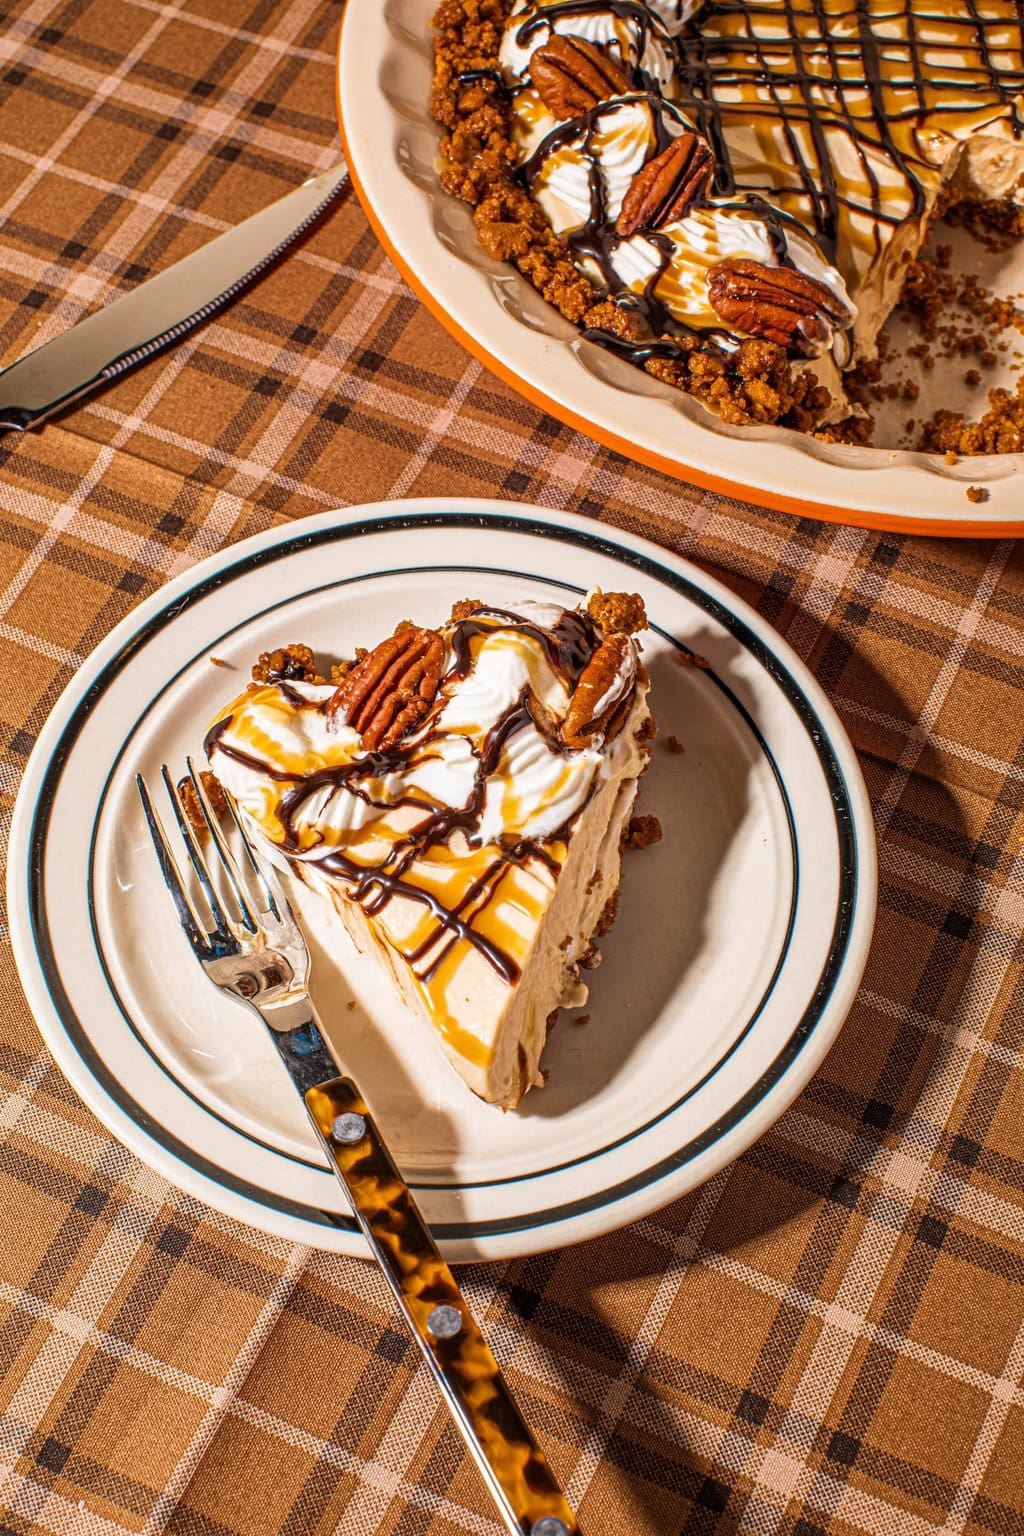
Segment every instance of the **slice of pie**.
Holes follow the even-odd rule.
[[[407,623],[325,681],[317,676],[309,650],[296,646],[262,657],[247,691],[220,714],[205,737],[210,766],[258,837],[315,891],[329,899],[359,949],[376,954],[403,1000],[427,1017],[449,1059],[475,1093],[508,1109],[543,1078],[538,1062],[555,1012],[587,999],[579,971],[594,959],[593,940],[615,917],[622,843],[654,730],[635,633],[646,625],[642,601],[636,596],[595,592],[581,610],[528,602],[497,608],[467,600],[436,631]]]

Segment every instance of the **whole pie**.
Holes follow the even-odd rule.
[[[437,13],[433,114],[444,127],[440,175],[445,188],[473,204],[479,241],[492,256],[512,262],[587,338],[696,396],[730,422],[781,422],[808,430],[850,414],[842,374],[874,356],[881,329],[938,214],[957,204],[977,211],[1006,237],[1024,232],[1024,19],[1018,0],[619,0],[443,0]]]
[[[587,1000],[581,970],[597,959],[593,941],[616,917],[621,852],[654,729],[646,700],[648,682],[634,634],[647,625],[641,600],[633,595],[594,593],[581,610],[530,602],[498,607],[466,600],[435,630],[403,622],[394,633],[321,678],[308,648],[294,645],[260,657],[251,686],[222,710],[205,738],[210,767],[261,844],[330,903],[359,948],[376,956],[402,999],[425,1016],[452,1064],[476,1093],[509,1109],[542,1077],[539,1060],[556,1011]]]

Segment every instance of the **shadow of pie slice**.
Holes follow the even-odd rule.
[[[260,656],[247,691],[224,708],[205,736],[209,765],[263,848],[332,906],[359,949],[375,955],[403,1001],[427,1018],[449,1060],[475,1094],[509,1109],[543,1079],[539,1058],[558,1008],[579,1006],[588,994],[580,972],[595,960],[594,938],[614,921],[621,854],[654,729],[636,634],[647,625],[641,600],[633,595],[594,592],[578,610],[529,601],[502,608],[467,598],[435,629],[407,623],[322,676],[308,647],[297,644]]]

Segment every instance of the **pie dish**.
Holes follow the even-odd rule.
[[[400,1004],[374,961],[339,945],[336,924],[299,881],[288,885],[313,953],[312,995],[339,1061],[353,1066],[448,1259],[502,1259],[592,1237],[654,1210],[735,1159],[789,1104],[823,1059],[851,1005],[863,969],[874,922],[876,883],[872,816],[856,756],[822,690],[772,628],[721,584],[660,548],[588,520],[511,503],[433,499],[349,508],[275,529],[214,554],[141,603],[82,665],[41,731],[15,809],[8,862],[9,919],[20,976],[47,1045],[76,1090],[107,1127],[163,1176],[217,1209],[288,1240],[355,1254],[366,1253],[265,1031],[201,974],[168,902],[133,780],[196,752],[198,729],[248,677],[253,657],[303,634],[318,653],[340,655],[404,618],[427,623],[469,592],[515,602],[542,591],[572,607],[592,588],[639,591],[649,615],[643,650],[661,731],[643,782],[644,808],[662,821],[662,842],[625,858],[621,910],[592,981],[588,1024],[561,1019],[546,1047],[549,1082],[507,1115],[465,1090],[424,1022]]]
[[[525,278],[480,250],[470,208],[443,192],[437,178],[439,131],[426,110],[433,75],[429,0],[354,0],[346,9],[339,41],[338,74],[339,111],[348,162],[364,208],[392,258],[423,300],[466,347],[540,408],[624,454],[688,481],[803,515],[916,531],[991,535],[1024,530],[1019,489],[1023,459],[1012,453],[945,462],[940,454],[822,442],[784,427],[734,426],[587,339],[539,296]],[[984,487],[985,501],[972,510],[964,493],[972,483]],[[1011,260],[1005,274],[1009,290],[1020,289],[1019,273]]]
[[[219,712],[204,740],[210,768],[264,849],[332,908],[360,951],[375,956],[402,1002],[425,1018],[452,1065],[480,1098],[513,1110],[530,1088],[544,1084],[540,1057],[560,1009],[581,1007],[588,995],[581,973],[602,958],[593,940],[609,931],[617,913],[621,851],[631,833],[630,816],[655,730],[635,631],[647,627],[639,596],[594,592],[572,609],[531,597],[502,607],[461,599],[445,622],[430,629],[402,620],[392,635],[336,666],[330,682],[318,673],[311,649],[295,643],[260,656],[252,683]]]

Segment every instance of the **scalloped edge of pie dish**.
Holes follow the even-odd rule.
[[[824,444],[784,427],[730,427],[694,400],[587,341],[542,298],[514,268],[494,261],[478,246],[469,206],[447,195],[440,186],[435,165],[440,129],[428,113],[433,57],[429,22],[437,0],[348,0],[339,29],[336,80],[339,127],[352,181],[369,221],[394,265],[437,319],[480,361],[538,407],[609,448],[689,483],[792,514],[907,532],[997,537],[1024,533],[1024,454],[977,456],[948,466],[940,456],[917,451]],[[966,487],[977,484],[988,492],[983,514],[966,512]]]

